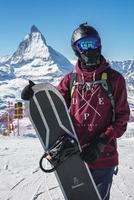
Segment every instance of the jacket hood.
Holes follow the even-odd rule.
[[[101,61],[100,65],[96,67],[93,71],[91,71],[85,68],[81,68],[80,65],[80,61],[77,62],[75,67],[76,71],[78,74],[79,75],[90,78],[91,79],[93,79],[94,76],[97,77],[104,71],[109,67],[109,63],[105,61],[107,60],[102,56],[101,57]]]

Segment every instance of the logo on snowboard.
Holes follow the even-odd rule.
[[[72,189],[75,189],[76,188],[84,185],[84,182],[80,182],[78,178],[76,176],[75,178],[74,176],[73,181]]]

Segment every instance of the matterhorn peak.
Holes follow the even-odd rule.
[[[31,31],[29,35],[29,36],[31,39],[32,41],[34,38],[34,41],[36,37],[36,41],[40,41],[39,40],[43,41],[43,42],[45,45],[46,47],[47,45],[46,41],[44,37],[37,27],[34,25],[31,27]]]
[[[63,55],[56,51],[50,46],[48,46],[44,37],[42,34],[34,24],[31,28],[31,32],[27,34],[24,38],[20,43],[17,50],[15,52],[11,57],[9,61],[11,66],[15,69],[15,73],[16,77],[23,77],[30,79],[32,76],[32,78],[37,77],[43,80],[45,75],[48,74],[56,74],[56,77],[58,77],[73,70],[73,66],[72,65]]]
[[[31,33],[35,32],[39,32],[40,33],[39,29],[34,25],[32,25],[31,29]]]
[[[21,42],[20,43],[18,48],[11,58],[11,64],[13,64],[18,67],[19,67],[23,64],[27,62],[28,63],[35,59],[36,58],[48,59],[49,55],[48,48],[46,41],[43,35],[42,34],[34,24],[31,28],[31,32],[25,36],[24,40]]]

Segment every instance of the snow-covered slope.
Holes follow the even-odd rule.
[[[64,200],[62,195],[58,184],[55,178],[53,173],[49,174],[43,173],[39,167],[39,162],[40,158],[43,154],[43,148],[42,148],[38,138],[28,137],[5,137],[0,136],[1,159],[0,160],[0,200],[34,200]],[[114,176],[112,189],[111,192],[111,200],[122,200],[120,199],[129,200],[134,200],[134,161],[133,157],[134,147],[134,139],[122,139],[118,141],[118,148],[120,157],[120,162],[118,175]]]

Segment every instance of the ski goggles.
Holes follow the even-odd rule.
[[[80,52],[84,52],[89,50],[90,49],[96,49],[100,47],[101,45],[100,39],[95,37],[85,37],[87,38],[83,38],[77,41],[76,41],[75,45],[78,51]]]

